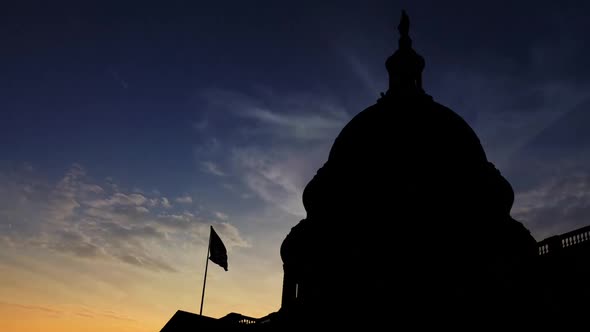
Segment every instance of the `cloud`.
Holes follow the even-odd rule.
[[[171,208],[172,206],[169,201],[166,197],[162,197],[161,200],[161,205],[165,208]]]
[[[111,260],[153,271],[174,272],[178,269],[169,261],[170,253],[178,246],[193,245],[204,245],[208,236],[208,226],[212,223],[207,219],[186,211],[177,211],[166,198],[122,191],[119,186],[105,186],[92,180],[80,165],[74,165],[64,176],[53,184],[49,181],[36,181],[28,174],[24,176],[0,172],[0,225],[2,232],[0,239],[3,245],[35,247],[70,255],[84,259],[94,259]],[[229,246],[247,246],[248,242],[242,238],[237,228],[225,221],[220,228],[231,241],[226,244]]]
[[[163,261],[146,255],[137,255],[125,253],[120,254],[114,254],[117,258],[126,263],[140,267],[149,269],[154,271],[177,272],[175,268]]]
[[[108,72],[112,77],[123,89],[127,89],[129,86],[128,82],[124,79],[121,77],[120,73],[112,68],[109,68]]]
[[[94,201],[86,202],[86,204],[96,208],[118,206],[141,206],[147,202],[147,198],[140,194],[136,194],[136,193],[128,195],[121,193],[116,193],[107,199],[102,199]]]
[[[83,306],[77,306],[74,308],[72,308],[71,313],[75,315],[83,317],[90,318],[102,317],[111,319],[129,321],[138,321],[125,315],[109,310],[97,310],[93,309]]]
[[[88,237],[79,232],[73,231],[57,231],[52,234],[52,238],[45,240],[44,245],[51,249],[63,252],[70,253],[83,258],[93,258],[106,256],[105,250],[92,242],[92,240]]]
[[[214,212],[215,217],[223,221],[227,221],[229,218],[230,217],[226,214],[221,212]]]
[[[526,191],[516,194],[515,205],[512,211],[514,217],[521,220],[530,227],[537,240],[541,240],[549,236],[564,233],[588,225],[588,217],[590,213],[590,175],[586,172],[574,172],[555,176]]]
[[[358,56],[357,56],[350,50],[341,50],[341,54],[350,67],[352,71],[361,82],[364,88],[372,95],[377,95],[378,92],[386,90],[387,86],[383,84],[385,82],[379,82],[374,79],[374,75],[369,70],[370,67],[363,63]]]
[[[203,119],[203,120],[193,123],[193,128],[198,131],[202,131],[206,130],[208,126],[208,122],[207,119]]]
[[[306,151],[296,150],[284,150],[280,149],[270,150],[251,148],[233,150],[233,162],[240,171],[242,181],[255,195],[267,203],[299,218],[305,216],[301,198],[304,186],[311,178],[314,171],[314,165],[322,164],[318,162],[311,162],[318,153],[311,150]]]
[[[128,321],[133,322],[137,322],[137,320],[124,315],[119,314],[112,311],[102,311],[97,314],[97,315],[103,317],[118,320]]]
[[[16,303],[4,302],[0,302],[0,307],[16,308],[22,310],[33,311],[50,315],[52,317],[66,316],[73,315],[88,318],[104,318],[136,322],[137,320],[132,318],[127,315],[110,310],[106,310],[92,309],[88,307],[79,305],[60,305],[59,307]]]
[[[201,169],[205,172],[218,176],[225,176],[226,174],[222,171],[220,169],[218,165],[211,161],[203,161],[205,162],[201,162]]]
[[[271,89],[260,88],[254,93],[246,93],[235,91],[215,89],[206,90],[201,93],[203,105],[199,105],[203,117],[207,119],[209,132],[198,132],[203,136],[201,144],[206,144],[206,138],[214,134],[224,145],[260,143],[267,142],[290,144],[307,144],[311,141],[317,142],[332,138],[344,125],[351,115],[338,103],[323,96],[301,93],[278,94]],[[238,127],[227,124],[240,123]]]
[[[242,116],[254,119],[261,123],[262,127],[258,130],[269,130],[272,135],[291,138],[296,140],[305,141],[325,140],[333,138],[333,134],[342,128],[346,124],[347,114],[343,112],[319,113],[285,114],[261,108],[251,108],[243,112]]]
[[[33,305],[29,305],[14,303],[0,302],[0,306],[7,306],[26,310],[35,311],[39,311],[50,314],[55,315],[60,315],[64,314],[64,311],[62,310],[57,309],[45,306]]]
[[[257,197],[268,207],[277,208],[298,218],[305,215],[301,200],[301,195],[305,185],[326,159],[332,142],[351,116],[345,109],[336,102],[323,96],[300,93],[279,94],[272,90],[262,88],[253,93],[223,90],[206,90],[202,95],[205,104],[200,106],[208,121],[208,127],[217,137],[215,150],[205,148],[208,141],[204,135],[196,149],[199,153],[200,158],[208,157],[209,162],[204,162],[200,165],[211,174],[223,175],[215,165],[223,164],[227,169],[231,169],[232,178],[239,182],[228,184],[227,179],[221,184],[241,197]],[[239,123],[239,126],[229,126],[228,123]],[[246,190],[239,188],[240,183]]]
[[[189,204],[193,202],[193,200],[191,196],[186,195],[186,196],[177,197],[175,200],[177,202],[183,204]]]
[[[242,238],[239,231],[236,227],[231,224],[227,222],[221,222],[213,226],[222,239],[225,245],[229,247],[228,251],[229,250],[234,247],[250,247],[252,246],[249,242]]]

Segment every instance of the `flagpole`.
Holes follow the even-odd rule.
[[[208,248],[207,252],[204,279],[202,293],[201,303],[200,307],[200,311],[199,315],[202,315],[203,306],[205,290],[207,274],[208,262],[209,258],[209,254],[211,238],[211,229],[210,231],[210,235],[207,248]]]

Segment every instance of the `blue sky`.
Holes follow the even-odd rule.
[[[409,11],[414,48],[425,57],[424,88],[434,99],[459,113],[476,130],[489,158],[511,182],[517,195],[512,214],[530,229],[537,240],[590,224],[590,134],[589,5],[584,2],[559,2],[381,1],[271,2],[109,1],[67,2],[24,1],[7,4],[0,21],[0,74],[0,245],[32,259],[42,251],[58,264],[70,266],[110,262],[120,269],[147,270],[146,285],[193,273],[197,293],[209,223],[214,225],[230,249],[230,272],[235,265],[243,277],[224,280],[223,289],[240,290],[240,296],[218,295],[212,316],[235,310],[256,315],[279,308],[281,272],[278,247],[290,228],[306,215],[301,202],[301,191],[324,161],[335,136],[354,115],[373,103],[388,87],[384,61],[397,48],[397,24],[402,7]],[[173,308],[195,309],[188,297],[163,308],[146,308],[137,316],[155,312],[166,318]],[[63,301],[38,298],[22,304],[5,292],[3,304],[61,306]],[[6,253],[0,260],[14,271],[21,269]],[[263,300],[251,298],[254,292],[266,294]],[[83,258],[83,263],[72,263],[69,257]]]

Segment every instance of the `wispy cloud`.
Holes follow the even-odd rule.
[[[316,161],[318,153],[310,150],[306,151],[287,149],[268,150],[264,149],[249,148],[247,149],[236,149],[233,153],[233,158],[236,168],[240,169],[242,181],[255,195],[264,201],[292,215],[302,218],[305,214],[301,199],[304,186],[311,178],[314,171],[314,166],[322,163]]]
[[[566,232],[576,228],[588,225],[590,213],[590,175],[586,172],[574,172],[555,176],[542,182],[537,186],[521,193],[517,193],[513,210],[514,216],[522,221],[531,228],[537,240],[541,240],[549,236]]]
[[[114,68],[109,68],[108,71],[109,73],[112,77],[122,88],[127,89],[129,86],[128,82],[124,79],[122,77],[119,72],[113,69]]]
[[[219,234],[220,232],[220,236],[223,236],[223,240],[224,244],[229,245],[230,248],[227,250],[230,250],[234,247],[251,247],[252,245],[242,237],[238,229],[234,226],[228,222],[216,223],[215,229]]]
[[[227,169],[231,169],[233,177],[246,188],[247,192],[240,191],[243,197],[257,197],[268,206],[280,209],[292,216],[299,218],[305,215],[301,201],[301,196],[304,186],[326,159],[331,144],[351,116],[342,106],[327,97],[307,94],[278,94],[271,89],[261,89],[256,93],[249,94],[235,91],[211,90],[204,92],[205,112],[208,117],[208,128],[224,139],[218,141],[216,153],[205,154],[213,150],[204,147],[198,149],[201,155],[206,155],[216,162],[201,162],[202,167],[210,173],[220,175],[225,174],[216,167],[217,163],[225,165]],[[228,131],[227,123],[240,123],[239,127],[233,127]],[[224,181],[223,185],[228,188],[228,182]],[[234,189],[236,183],[231,183]]]
[[[201,162],[201,168],[204,172],[215,175],[216,176],[223,176],[227,175],[221,170],[217,164],[211,161],[203,161],[205,162]]]
[[[71,313],[78,316],[95,319],[96,318],[107,318],[117,320],[121,320],[133,322],[138,321],[126,315],[110,310],[97,310],[91,309],[87,307],[79,307],[71,309]]]
[[[244,143],[253,142],[252,138],[263,137],[274,139],[282,138],[284,144],[305,143],[333,138],[334,133],[337,133],[348,120],[350,116],[346,110],[336,102],[324,96],[313,95],[300,93],[278,94],[271,89],[261,89],[256,93],[248,94],[236,91],[220,90],[206,90],[202,94],[205,105],[201,105],[202,115],[207,118],[208,128],[216,133],[228,143]],[[227,123],[240,123],[239,127],[228,127]]]
[[[270,133],[277,136],[285,136],[293,139],[305,141],[314,140],[324,140],[333,138],[334,133],[340,130],[344,125],[348,117],[346,113],[342,112],[324,113],[326,114],[318,113],[285,114],[271,111],[271,110],[259,108],[250,108],[243,112],[242,116],[249,117],[256,120],[262,124],[261,128],[271,131]]]
[[[214,214],[216,218],[223,221],[227,221],[229,218],[230,217],[226,214],[222,212],[216,211]]]
[[[162,206],[165,208],[171,208],[172,206],[168,199],[166,197],[162,197],[160,201]]]
[[[65,314],[63,310],[56,309],[51,307],[35,305],[22,304],[14,303],[0,302],[0,306],[7,306],[26,310],[35,311],[40,311],[48,314],[55,315],[60,315]]]
[[[208,225],[213,223],[201,216],[176,210],[165,197],[151,196],[110,189],[106,186],[93,182],[80,165],[75,165],[53,186],[49,181],[42,185],[36,184],[27,176],[8,175],[0,173],[0,187],[4,188],[0,193],[0,226],[4,232],[0,240],[4,245],[37,247],[72,255],[84,259],[101,259],[112,260],[153,271],[175,272],[177,268],[170,263],[162,250],[178,243],[206,243]],[[247,246],[248,242],[242,239],[237,228],[223,220],[223,223],[216,222],[224,236],[231,237],[228,246]],[[20,195],[24,201],[15,207],[8,198]]]
[[[349,65],[351,70],[358,78],[368,93],[374,95],[378,95],[379,92],[385,92],[388,88],[385,82],[378,82],[370,71],[370,67],[361,61],[361,59],[357,56],[350,50],[342,50],[341,53],[346,61]]]
[[[198,131],[203,131],[208,128],[208,123],[207,119],[202,119],[204,120],[198,121],[193,123],[193,128],[197,130]]]
[[[114,193],[112,196],[106,199],[99,199],[92,201],[84,202],[88,205],[95,208],[111,207],[116,206],[140,206],[144,205],[147,201],[146,197],[140,194],[131,194],[127,195],[122,193]]]
[[[97,310],[89,308],[85,306],[71,305],[51,306],[27,304],[0,302],[0,306],[10,307],[23,310],[41,312],[49,315],[53,317],[73,315],[91,319],[100,318],[105,318],[119,320],[131,321],[135,322],[136,320],[127,315],[110,310]]]
[[[191,196],[186,195],[186,196],[177,197],[175,200],[177,203],[185,204],[189,204],[193,202],[193,200]]]

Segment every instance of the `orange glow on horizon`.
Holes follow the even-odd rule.
[[[100,312],[94,312],[81,308],[71,311],[66,311],[49,307],[6,303],[0,303],[0,316],[2,320],[0,324],[0,330],[14,332],[74,332],[85,331],[89,332],[110,331],[147,332],[159,331],[165,323],[161,323],[154,320],[154,318],[144,317],[139,321],[129,318],[117,316],[115,312],[111,313],[106,311]]]
[[[184,267],[180,272],[168,273],[147,271],[117,263],[85,260],[43,251],[14,250],[0,247],[0,271],[0,332],[65,332],[96,331],[155,332],[161,329],[177,310],[199,313],[203,272],[200,266]],[[278,310],[280,303],[281,270],[273,268],[271,273],[255,264],[239,265],[236,259],[228,272],[209,267],[203,315],[219,318],[233,312],[257,318]]]

